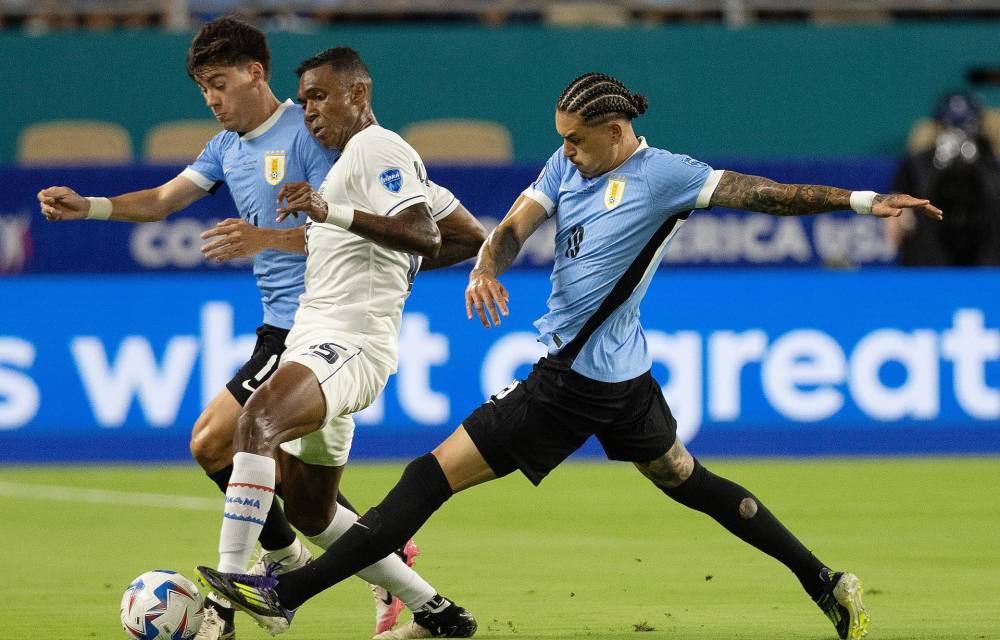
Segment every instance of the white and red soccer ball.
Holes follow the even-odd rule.
[[[196,635],[203,621],[204,609],[204,599],[194,583],[178,573],[162,570],[154,570],[142,574],[131,583],[124,593],[120,607],[121,622],[129,637],[138,640],[189,640]]]

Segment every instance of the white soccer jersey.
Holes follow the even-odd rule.
[[[397,355],[397,343],[403,305],[420,264],[420,257],[383,247],[350,231],[331,224],[311,223],[306,227],[307,255],[305,287],[287,344],[291,345],[320,334],[356,347],[395,370]],[[349,204],[354,210],[390,217],[416,203],[426,202],[437,222],[456,209],[459,202],[449,191],[427,180],[425,167],[416,152],[396,133],[373,124],[348,140],[340,158],[329,171],[319,192],[326,201],[340,205]]]

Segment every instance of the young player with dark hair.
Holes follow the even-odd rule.
[[[514,382],[470,414],[453,434],[429,454],[412,461],[389,494],[312,564],[278,577],[227,575],[200,569],[213,589],[261,612],[277,616],[347,577],[361,564],[382,555],[413,534],[455,493],[520,469],[535,485],[591,436],[596,436],[609,458],[631,462],[672,500],[711,516],[733,534],[785,564],[833,623],[840,638],[861,639],[868,629],[868,616],[861,601],[861,583],[854,574],[832,571],[795,538],[759,500],[746,489],[705,469],[676,438],[676,423],[650,370],[651,360],[637,310],[671,237],[694,210],[715,205],[782,215],[801,215],[848,209],[881,217],[896,216],[906,207],[940,220],[942,213],[927,201],[900,194],[884,195],[819,186],[779,184],[765,178],[717,170],[691,158],[652,147],[634,133],[632,120],[646,111],[647,101],[610,76],[591,72],[572,81],[556,102],[555,127],[564,142],[483,245],[466,290],[467,317],[477,316],[487,329],[508,314],[509,293],[497,279],[513,262],[527,237],[549,217],[557,217],[556,250],[548,312],[535,324],[548,351],[525,380]]]
[[[187,54],[187,72],[202,91],[208,106],[224,130],[210,140],[196,161],[171,180],[155,188],[107,198],[85,198],[66,187],[49,187],[38,194],[42,212],[49,220],[108,219],[134,222],[158,221],[212,193],[223,182],[227,184],[241,218],[225,220],[204,235],[210,241],[203,249],[209,258],[221,261],[251,256],[264,311],[263,324],[257,330],[258,340],[250,359],[208,405],[195,423],[190,444],[192,455],[224,493],[233,472],[232,440],[240,412],[257,387],[275,371],[304,288],[305,240],[303,221],[277,215],[277,195],[285,184],[304,182],[318,188],[340,153],[317,143],[305,126],[302,108],[289,101],[279,103],[268,83],[271,61],[265,36],[259,29],[233,18],[221,18],[205,24],[194,38]],[[413,608],[425,605],[437,592],[405,564],[411,564],[418,550],[410,540],[400,548],[400,558],[389,558],[362,574],[372,583],[376,606],[376,635],[394,626],[402,606],[401,594]],[[424,264],[423,269],[447,266],[475,255],[486,233],[475,219],[447,190],[438,189],[432,212],[443,239],[443,249],[437,259]],[[259,539],[265,553],[255,569],[262,572],[265,564],[275,564],[281,571],[301,566],[311,558],[308,550],[296,537],[278,501],[273,502]],[[201,640],[229,640],[235,636],[233,610],[214,601],[197,638]],[[346,513],[354,508],[341,496]]]

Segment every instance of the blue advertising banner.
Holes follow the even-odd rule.
[[[680,436],[702,455],[772,455],[1000,452],[1000,270],[830,272],[810,270],[787,271],[667,270],[657,274],[643,307],[643,320],[654,360],[654,371],[678,420]],[[218,392],[251,351],[261,310],[251,277],[236,274],[193,275],[29,276],[0,280],[0,461],[186,459],[188,433],[202,407]],[[437,444],[483,399],[525,374],[541,352],[531,324],[542,312],[549,289],[548,274],[540,271],[511,272],[502,278],[511,292],[511,317],[490,331],[465,318],[463,294],[467,274],[456,270],[421,274],[408,301],[401,331],[399,369],[375,404],[356,416],[355,458],[414,456]]]
[[[0,168],[0,179],[5,186],[0,192],[0,273],[219,272],[248,270],[247,260],[219,265],[202,259],[200,234],[224,218],[236,216],[235,208],[225,188],[162,222],[141,224],[110,222],[48,222],[38,213],[37,191],[58,184],[72,187],[85,195],[113,195],[159,185],[175,176],[180,168],[136,166],[132,167],[40,169]],[[793,267],[882,265],[896,262],[896,250],[884,237],[881,220],[847,213],[813,217],[780,217],[717,209],[694,214],[677,236],[663,262],[671,266],[719,266],[728,267],[777,266]],[[537,177],[539,166],[431,168],[430,178],[451,189],[489,229],[500,220],[519,193]],[[811,161],[719,161],[713,165],[792,183],[816,183],[886,191],[896,165],[890,160]],[[550,267],[552,261],[555,226],[550,222],[529,239],[519,257],[518,266]]]

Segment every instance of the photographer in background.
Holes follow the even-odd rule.
[[[945,213],[944,221],[931,221],[906,211],[901,217],[889,220],[887,232],[899,249],[900,263],[906,266],[977,266],[1000,265],[1000,169],[990,141],[983,133],[983,109],[977,98],[969,93],[949,93],[940,99],[935,108],[934,117],[937,133],[932,148],[909,153],[902,163],[891,190],[933,200]]]

